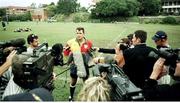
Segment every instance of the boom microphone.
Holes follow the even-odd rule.
[[[73,52],[73,57],[75,65],[76,63],[77,69],[77,75],[82,78],[87,76],[86,70],[85,67],[82,53],[79,51],[75,51],[77,52]]]
[[[54,56],[54,65],[58,65],[62,66],[66,64],[63,62],[63,54],[62,56],[63,49],[63,45],[61,43],[57,43],[53,45],[51,51],[51,55]]]
[[[13,46],[14,47],[22,47],[26,42],[24,38],[18,38],[14,39],[6,41],[0,43],[0,47],[6,48],[7,47]]]
[[[26,42],[24,38],[19,38],[11,40],[11,42],[12,46],[16,47],[20,47],[24,45],[25,45]]]

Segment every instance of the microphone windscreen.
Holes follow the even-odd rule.
[[[63,51],[63,45],[61,43],[57,43],[53,45],[52,48],[53,52],[56,54],[61,54]]]
[[[18,38],[16,39],[10,40],[11,45],[15,47],[20,47],[24,45],[25,45],[26,42],[24,38]]]
[[[78,77],[82,78],[87,76],[86,69],[84,63],[83,56],[80,51],[75,51],[77,52],[73,52],[73,58],[74,62],[77,67],[77,73]]]

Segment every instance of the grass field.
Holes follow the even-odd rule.
[[[26,39],[28,34],[33,33],[38,35],[40,39],[41,44],[42,43],[46,41],[50,44],[50,46],[55,43],[60,43],[65,44],[67,40],[71,39],[71,38],[75,37],[75,28],[81,26],[85,28],[86,36],[89,39],[93,41],[94,46],[101,47],[106,47],[113,48],[115,45],[120,39],[120,38],[124,37],[129,34],[134,32],[134,31],[139,29],[147,31],[148,35],[147,44],[153,47],[156,47],[151,39],[151,38],[157,30],[161,30],[165,31],[168,35],[169,43],[173,48],[179,48],[180,46],[180,25],[170,25],[150,24],[146,24],[126,23],[120,23],[116,24],[110,23],[54,23],[38,22],[40,23],[32,22],[10,22],[7,26],[7,31],[3,31],[1,26],[0,29],[0,40],[7,40],[19,37],[22,37]],[[69,71],[59,76],[55,82],[55,87],[56,87],[53,92],[53,95],[56,101],[66,101],[68,100],[69,92]],[[20,28],[24,28],[26,27],[30,28],[33,30],[30,32],[13,32],[15,29]],[[55,71],[57,74],[61,72],[67,68],[65,67],[57,67],[56,66]],[[80,89],[82,85],[82,81],[80,80],[77,85],[77,88],[75,94],[76,95]]]

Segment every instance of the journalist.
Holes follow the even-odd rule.
[[[129,38],[122,38],[120,42],[119,41],[114,49],[110,49],[104,48],[93,47],[94,50],[99,52],[111,54],[115,54],[114,57],[114,63],[115,63],[120,67],[122,67],[124,65],[123,62],[121,64],[120,60],[121,61],[125,60],[120,56],[119,55],[120,52],[121,54],[120,50],[125,50],[129,48],[131,46],[130,43],[131,42]],[[102,62],[106,61],[104,57],[97,57],[93,59],[94,63],[97,63],[95,64],[100,63],[104,63]]]
[[[100,77],[90,77],[92,78],[88,78],[85,82],[83,86],[83,87],[78,95],[78,101],[83,101],[83,102],[87,101],[91,102],[104,101],[110,101],[110,93],[111,87],[108,83],[107,80],[104,79]]]
[[[133,34],[129,34],[130,35],[127,35],[128,40],[129,38],[129,48],[134,48],[132,40],[133,38]]]
[[[84,75],[83,80],[86,80],[87,79],[89,75],[89,71],[87,65],[84,64],[85,63],[87,64],[89,61],[91,57],[92,56],[90,51],[92,47],[92,43],[91,41],[86,39],[85,36],[85,31],[83,27],[80,27],[76,28],[76,37],[68,41],[67,42],[67,43],[64,49],[64,55],[66,56],[70,56],[72,58],[73,56],[73,62],[67,63],[70,64],[70,73],[71,79],[70,88],[70,92],[69,101],[72,101],[73,99],[74,92],[75,90],[75,86],[77,81],[78,75],[79,77],[82,76],[77,74],[82,74]],[[83,73],[79,73],[82,71],[83,71]],[[86,76],[85,74],[84,72],[86,72]]]
[[[22,38],[16,38],[18,39],[13,39],[6,41],[2,42],[0,46],[1,50],[0,51],[1,56],[0,57],[0,65],[2,65],[0,72],[1,74],[1,79],[0,77],[1,83],[0,93],[1,97],[3,95],[7,85],[8,85],[8,83],[11,79],[13,74],[12,73],[12,69],[11,67],[12,61],[11,61],[13,56],[16,54],[20,54],[21,52],[26,51],[27,48],[24,46],[25,42],[26,41]]]
[[[150,47],[145,44],[147,37],[147,32],[143,30],[137,30],[136,32],[135,30],[133,37],[132,42],[134,46],[134,48],[130,48],[123,51],[122,50],[118,51],[118,58],[120,58],[120,60],[116,59],[116,61],[123,65],[123,70],[125,73],[136,86],[141,88],[142,87],[144,86],[145,79],[149,78],[150,75],[152,71],[153,66],[156,60],[155,58],[149,57],[149,53],[152,51],[157,52],[156,49]]]
[[[4,92],[8,82],[10,79],[12,75],[11,69],[12,59],[16,53],[18,51],[13,50],[6,58],[6,60],[0,67],[0,88],[1,86],[0,91],[0,101],[2,98],[2,96]]]
[[[127,49],[131,46],[130,42],[131,42],[130,38],[122,38],[117,44],[116,46],[120,46],[118,47],[122,49],[120,50],[124,50]],[[97,47],[93,47],[94,50],[100,52],[104,53],[115,54],[116,52],[116,50],[114,49],[101,48]]]
[[[0,67],[0,75],[1,77],[3,73],[10,67],[12,63],[12,59],[16,53],[18,51],[14,50],[8,55],[8,57],[6,59],[5,63],[3,63]]]
[[[176,78],[177,82],[171,85],[165,84],[158,85],[157,82],[158,78],[161,78],[164,68],[163,68],[165,61],[165,59],[163,58],[159,58],[154,65],[153,70],[149,78],[149,79],[146,80],[145,85],[143,89],[144,95],[147,101],[179,101],[180,99],[180,62],[178,62],[176,63],[176,67],[173,75],[171,76],[175,78]]]
[[[6,96],[16,94],[22,93],[26,91],[27,90],[21,87],[22,85],[23,87],[22,83],[23,85],[23,81],[21,81],[21,79],[25,79],[21,76],[21,78],[20,75],[22,75],[23,71],[22,70],[23,66],[23,62],[27,60],[29,57],[25,55],[15,55],[12,60],[12,72],[13,74],[7,85],[6,89],[5,90],[2,98],[4,98]],[[19,76],[20,78],[18,78]]]
[[[52,95],[49,91],[44,88],[35,88],[37,89],[30,90],[30,91],[18,94],[10,95],[11,96],[6,96],[4,99],[4,101],[41,101],[39,102],[46,101],[54,101],[54,99]]]

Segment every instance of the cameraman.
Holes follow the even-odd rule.
[[[27,52],[32,53],[34,51],[32,50],[39,46],[39,41],[38,36],[34,34],[30,34],[29,36],[28,34],[27,41],[29,45],[28,49],[27,47]]]
[[[159,58],[154,65],[153,70],[149,78],[148,80],[147,78],[145,85],[143,89],[144,93],[144,97],[145,96],[147,101],[179,101],[180,99],[180,80],[179,82],[180,74],[180,62],[177,62],[176,64],[176,68],[174,72],[174,75],[173,76],[177,79],[177,83],[175,83],[171,85],[166,84],[158,85],[157,82],[158,78],[161,78],[163,71],[164,68],[163,68],[165,61],[165,59],[163,58]]]
[[[6,59],[6,61],[7,62],[3,63],[4,64],[0,66],[0,75],[1,77],[3,73],[10,67],[12,63],[12,59],[16,53],[18,51],[13,50],[8,56]]]
[[[21,77],[21,79],[19,78],[20,79],[16,79],[16,78],[21,76],[23,72],[22,70],[23,66],[23,62],[27,60],[29,57],[25,55],[15,55],[12,60],[12,69],[13,75],[9,81],[7,86],[4,92],[3,97],[4,98],[6,96],[16,94],[22,93],[27,89],[24,89],[20,86],[23,86],[23,82],[20,80],[25,78]],[[21,84],[19,83],[22,82]],[[28,85],[27,83],[26,85]]]
[[[141,88],[142,87],[144,86],[145,79],[149,78],[150,75],[152,71],[153,66],[156,60],[155,58],[152,58],[148,56],[151,51],[157,52],[156,49],[150,47],[145,44],[147,37],[147,32],[146,32],[142,30],[137,30],[136,32],[135,30],[132,41],[134,46],[134,48],[130,48],[123,51],[122,50],[118,51],[118,58],[119,56],[120,60],[117,59],[115,60],[121,64],[125,64],[123,66],[123,70],[125,73],[136,86]]]
[[[156,47],[158,50],[170,48],[170,45],[168,43],[168,38],[167,34],[163,31],[157,31],[153,37],[152,38],[153,42],[154,41],[156,45]],[[171,82],[171,77],[167,74],[165,75],[158,80],[158,83],[161,84],[170,84]],[[169,68],[170,70],[170,66],[164,66],[168,72]]]
[[[168,43],[168,38],[167,34],[163,31],[157,31],[153,37],[152,36],[152,41],[153,39],[156,45],[157,50],[158,49],[165,48],[170,48],[170,45]]]

